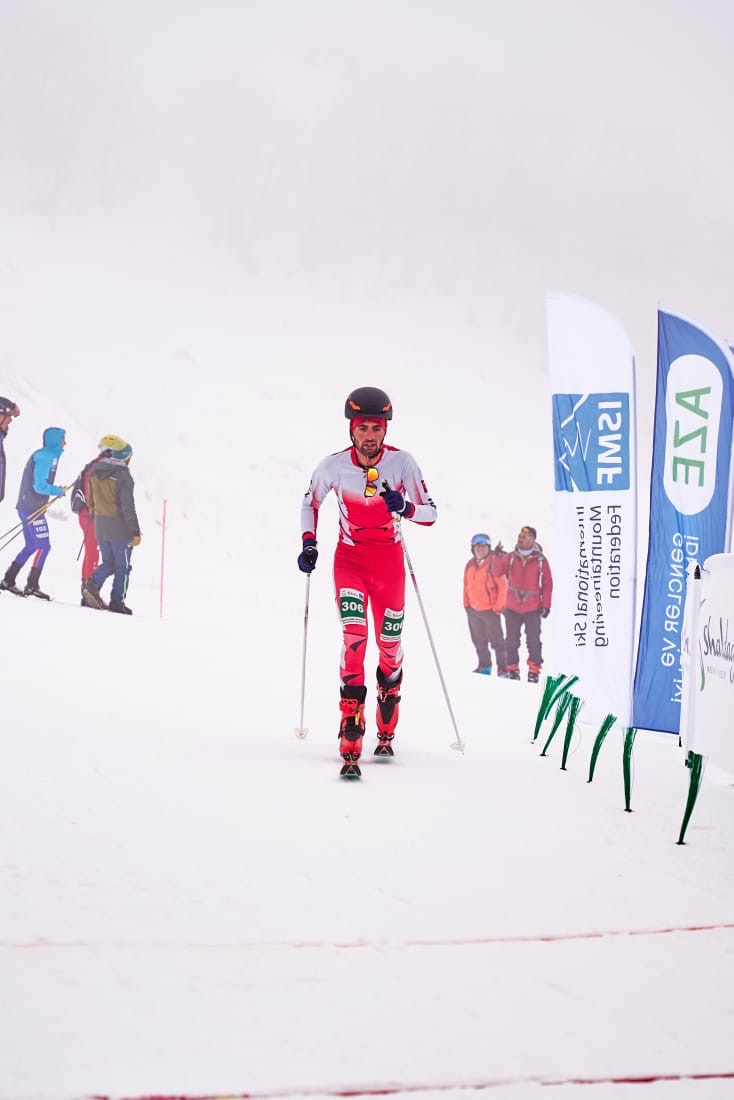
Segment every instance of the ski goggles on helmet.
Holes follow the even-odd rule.
[[[377,482],[379,478],[379,472],[377,468],[371,467],[367,467],[365,471],[366,481],[364,493],[365,497],[373,497],[377,492]]]
[[[479,533],[472,536],[471,541],[471,546],[472,548],[477,545],[491,545],[491,541],[489,535],[485,533]]]

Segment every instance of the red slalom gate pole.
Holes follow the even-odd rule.
[[[164,579],[165,549],[166,529],[167,499],[163,499],[162,518],[161,556],[160,581],[160,590],[159,613],[159,617],[163,618],[163,601]]]

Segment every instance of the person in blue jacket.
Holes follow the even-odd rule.
[[[54,485],[57,466],[66,442],[65,429],[50,426],[43,433],[43,446],[31,454],[24,469],[16,508],[21,521],[25,544],[16,556],[0,582],[0,590],[5,590],[19,596],[34,596],[46,600],[51,598],[39,588],[40,576],[51,548],[45,509],[51,497],[64,496],[65,488]],[[33,561],[25,587],[22,591],[16,582],[19,571],[32,555]]]

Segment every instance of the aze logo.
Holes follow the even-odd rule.
[[[629,397],[628,393],[607,393],[603,394],[553,394],[553,427],[555,454],[555,491],[583,492],[628,490],[630,486]]]

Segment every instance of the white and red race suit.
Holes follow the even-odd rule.
[[[365,684],[364,663],[368,632],[367,611],[370,604],[379,656],[379,665],[386,678],[392,678],[400,671],[403,658],[401,641],[405,601],[405,570],[399,530],[381,495],[386,486],[401,493],[407,502],[404,518],[429,527],[437,519],[437,509],[429,495],[419,467],[411,454],[384,444],[382,450],[370,467],[360,465],[353,445],[325,458],[314,471],[302,507],[302,536],[316,538],[319,508],[330,491],[335,491],[338,500],[340,531],[334,558],[334,586],[343,633],[340,673],[343,685],[360,686]]]

